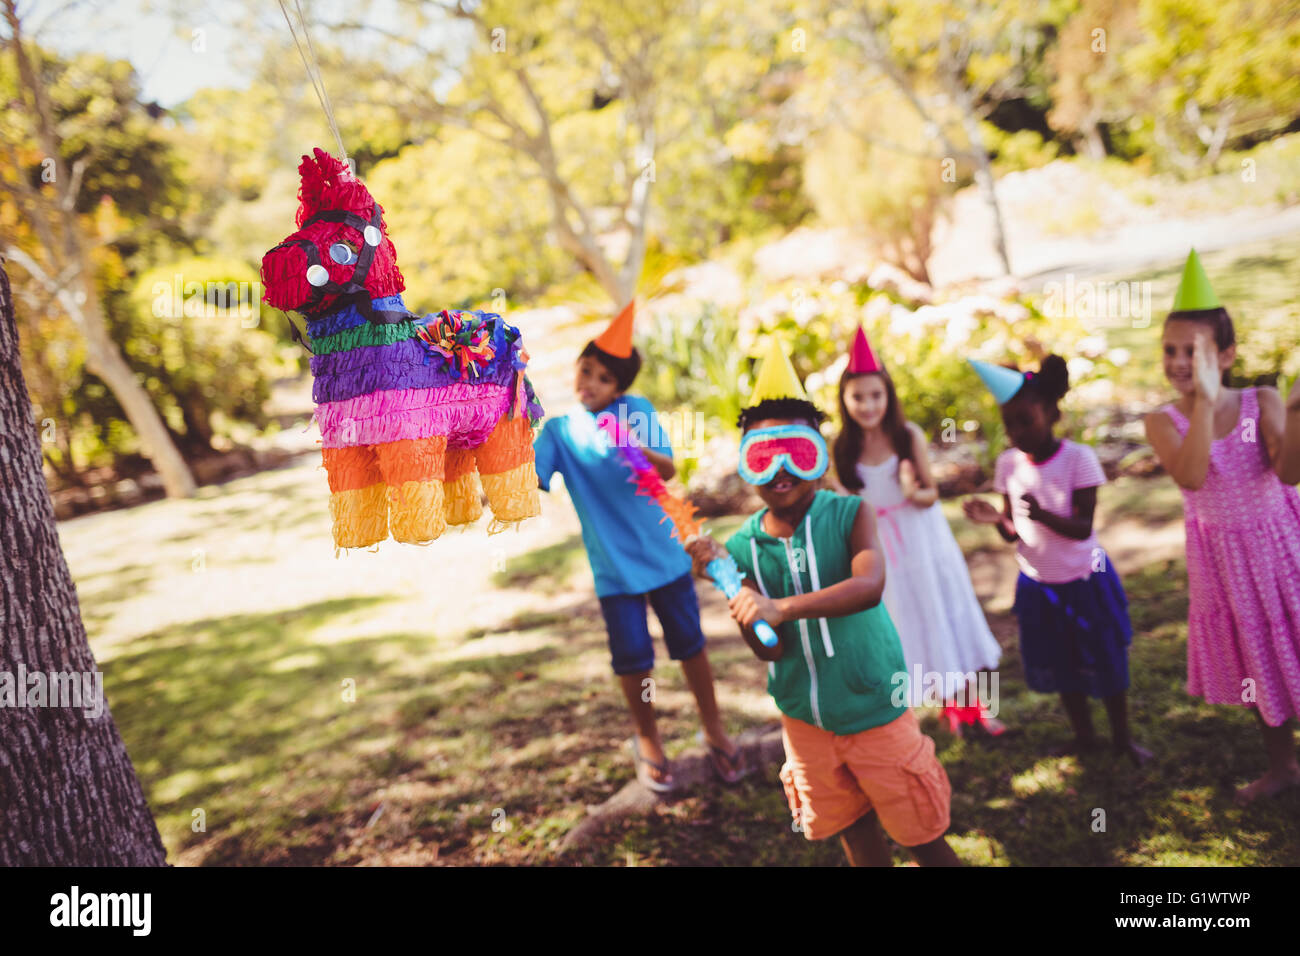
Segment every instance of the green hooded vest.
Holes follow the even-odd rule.
[[[906,695],[893,693],[907,674],[898,634],[882,602],[871,608],[848,616],[789,621],[779,627],[784,652],[780,660],[770,663],[767,688],[782,713],[839,735],[848,735],[892,722],[906,711]],[[821,489],[791,538],[775,538],[761,529],[767,507],[754,514],[725,544],[741,571],[758,585],[760,592],[773,599],[819,590],[851,577],[850,532],[863,501],[859,496],[843,496]]]

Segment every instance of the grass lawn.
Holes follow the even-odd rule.
[[[609,669],[604,631],[578,536],[567,532],[512,559],[488,578],[502,601],[523,594],[537,603],[502,611],[502,622],[429,632],[426,626],[362,626],[399,595],[365,580],[327,597],[297,589],[302,602],[262,613],[206,611],[123,638],[101,657],[112,711],[142,780],[173,862],[188,864],[554,863],[558,839],[634,775],[623,745],[629,720]],[[1057,700],[1025,690],[1007,611],[990,610],[989,619],[1007,650],[1000,676],[1000,715],[1012,731],[994,742],[958,741],[923,716],[954,786],[951,841],[968,864],[1275,865],[1300,863],[1300,793],[1242,811],[1231,803],[1232,787],[1260,775],[1265,762],[1254,720],[1244,711],[1206,706],[1185,695],[1185,572],[1180,562],[1161,562],[1126,576],[1136,631],[1131,660],[1133,724],[1156,761],[1140,770],[1105,755],[1086,760],[1045,758],[1042,751],[1069,733]],[[794,831],[774,768],[732,790],[711,786],[609,830],[606,838],[562,861],[604,865],[727,864],[843,864],[834,843],[811,844]],[[733,732],[774,723],[776,712],[764,689],[764,670],[730,627],[709,625],[710,653],[727,722]],[[110,621],[126,595],[162,572],[124,541],[118,570],[79,584],[87,621]],[[670,756],[695,747],[696,714],[680,670],[662,659],[656,672],[658,709]],[[1142,500],[1154,522],[1178,521],[1177,496],[1167,485],[1128,480],[1107,487],[1102,512]],[[991,540],[961,519],[944,503],[968,557],[978,562]],[[266,569],[265,576],[294,588],[292,567]],[[705,585],[700,594],[715,622],[720,604]],[[741,520],[735,517],[713,525],[724,538]],[[1105,812],[1105,832],[1093,831],[1098,809]]]

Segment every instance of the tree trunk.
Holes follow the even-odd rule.
[[[972,158],[975,164],[974,176],[982,197],[988,207],[994,223],[994,243],[1004,274],[1011,275],[1011,270],[1003,218],[997,197],[994,177],[988,151],[979,124],[979,120],[969,90],[959,76],[954,75],[949,78],[949,85],[958,106],[962,124],[967,137]]]
[[[1082,126],[1081,135],[1085,154],[1088,158],[1096,160],[1104,160],[1106,153],[1105,144],[1097,120],[1090,115]]]
[[[95,675],[96,667],[81,619],[75,588],[60,547],[50,501],[42,475],[40,450],[31,423],[31,405],[19,361],[18,341],[8,277],[0,259],[0,514],[0,669],[0,865],[165,865],[165,850],[125,748],[101,695],[102,714],[92,718],[92,706],[58,706],[54,690],[36,697],[37,687],[29,678],[36,674]],[[19,685],[19,668],[27,675]]]
[[[152,401],[108,333],[98,301],[89,299],[83,311],[87,370],[104,381],[120,404],[141,442],[143,452],[158,472],[168,497],[183,498],[194,495],[196,484],[190,470]],[[89,294],[97,294],[88,278]]]
[[[186,431],[184,438],[184,445],[186,452],[191,458],[209,455],[215,451],[211,441],[214,435],[207,409],[198,396],[188,396],[181,402],[181,409]]]
[[[940,79],[948,88],[949,94],[958,107],[961,123],[968,139],[968,148],[962,151],[945,132],[941,123],[924,104],[913,81],[909,78],[906,65],[894,59],[886,27],[863,5],[858,9],[864,29],[856,33],[857,40],[867,59],[885,74],[904,97],[950,157],[967,156],[975,163],[975,180],[993,218],[995,247],[1005,275],[1011,273],[1004,223],[997,197],[992,169],[972,95],[963,74],[966,65],[947,62],[947,53],[940,53]]]

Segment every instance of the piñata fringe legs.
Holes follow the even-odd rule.
[[[395,540],[405,543],[422,544],[439,538],[446,529],[444,482],[438,480],[423,481],[409,481],[398,487],[389,489],[390,519],[392,535]]]
[[[486,441],[475,452],[482,485],[495,519],[488,528],[489,533],[502,530],[503,525],[540,515],[540,498],[534,462],[532,426],[524,415],[511,418],[503,417]]]
[[[370,447],[323,448],[323,460],[331,493],[330,502],[335,548],[368,547],[388,537],[388,508],[385,485],[375,452]]]
[[[380,468],[388,487],[391,532],[395,540],[406,543],[423,543],[437,539],[445,531],[446,525],[444,484],[447,444],[446,436],[433,436],[428,438],[402,440],[374,446]]]
[[[480,483],[477,475],[474,450],[466,448],[448,449],[446,461],[446,474],[444,487],[447,524],[453,526],[465,525],[477,521],[483,513]]]
[[[330,497],[330,507],[333,525],[333,535],[336,548],[355,548],[368,547],[385,539],[388,535],[388,503],[386,497],[386,486],[381,482],[366,488],[333,492]]]

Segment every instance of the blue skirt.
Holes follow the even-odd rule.
[[[1021,572],[1017,584],[1014,611],[1019,621],[1022,663],[1029,688],[1040,693],[1082,693],[1102,699],[1125,691],[1129,685],[1127,651],[1132,635],[1127,598],[1119,577],[1107,560],[1104,570],[1092,573],[1089,578],[1054,584],[1038,582]]]

